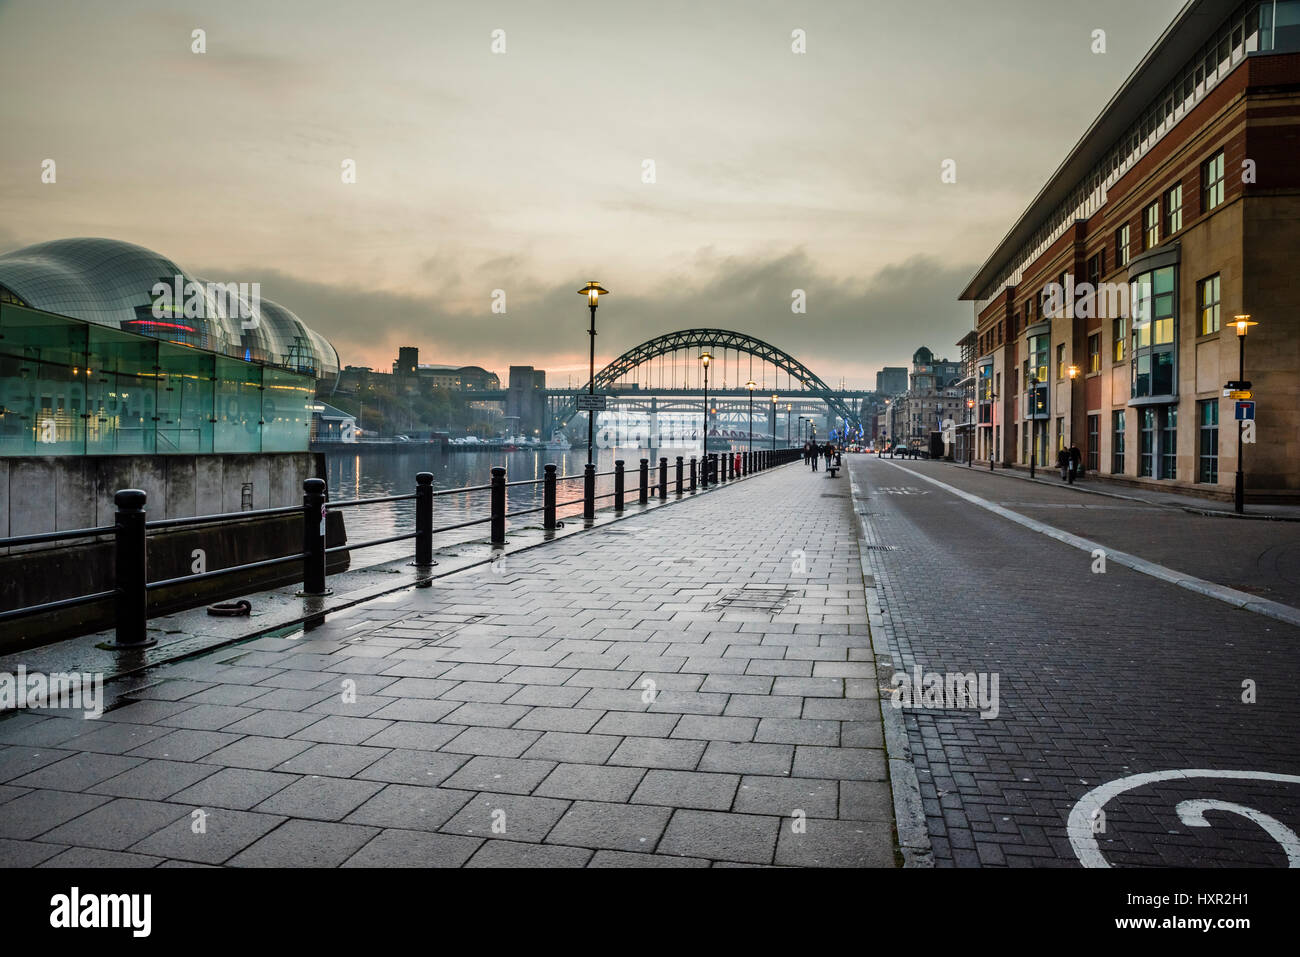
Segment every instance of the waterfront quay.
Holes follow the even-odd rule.
[[[6,865],[465,866],[895,866],[913,852],[899,842],[849,481],[793,463],[676,498],[676,488],[643,510],[633,492],[624,516],[528,549],[503,547],[493,560],[323,616],[310,630],[291,628],[123,676],[106,686],[107,710],[100,720],[34,710],[0,719],[0,859]]]

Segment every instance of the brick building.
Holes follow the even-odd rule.
[[[1088,470],[1122,481],[1230,498],[1239,454],[1234,401],[1224,396],[1224,385],[1238,378],[1239,341],[1233,317],[1250,314],[1244,366],[1258,401],[1257,443],[1245,447],[1246,488],[1259,499],[1300,493],[1300,162],[1300,0],[1190,0],[1105,108],[960,296],[976,303],[977,457],[1009,464],[1049,464],[1062,445],[1078,444]]]

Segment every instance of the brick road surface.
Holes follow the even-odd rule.
[[[565,539],[341,613],[307,635],[263,638],[150,672],[101,721],[25,712],[0,720],[0,863],[8,865],[266,865],[341,866],[895,865],[893,814],[849,483],[795,465],[585,534]]]
[[[1112,563],[1104,574],[1092,574],[1092,556],[974,506],[887,461],[855,455],[851,467],[866,544],[893,548],[868,551],[895,667],[905,671],[998,674],[1000,714],[987,721],[971,710],[903,709],[936,860],[941,865],[1074,865],[1080,861],[1066,831],[1070,812],[1078,803],[1095,835],[1101,858],[1110,865],[1287,865],[1287,842],[1300,830],[1300,780],[1263,780],[1257,774],[1300,776],[1300,629],[1219,602]],[[1021,507],[1018,511],[1150,558],[1189,547],[1192,524],[1167,511],[1133,509],[1117,512]],[[1074,495],[1006,479],[972,477],[944,462],[921,462],[907,467],[1002,502],[1037,502]],[[1224,518],[1206,518],[1195,548],[1230,547],[1273,529]],[[1106,802],[1085,795],[1097,787],[1138,773],[1191,770],[1231,771],[1246,778],[1170,777],[1125,790]],[[1209,809],[1203,826],[1191,826],[1198,800],[1226,801],[1238,807]],[[1242,703],[1245,681],[1257,683],[1257,704]],[[1241,811],[1267,814],[1276,837]],[[1184,555],[1191,569],[1208,567],[1202,558]],[[893,678],[881,661],[882,685]]]
[[[927,460],[898,462],[901,467],[915,469],[1022,514],[1108,546],[1241,591],[1300,607],[1300,523],[1197,514],[1126,497],[1135,490],[1107,485],[1102,489],[1115,495],[1098,495],[1089,490],[1104,486],[1102,482],[1085,480],[1075,486],[1030,482],[1016,474]],[[1044,469],[1038,473],[1059,482],[1059,471]]]

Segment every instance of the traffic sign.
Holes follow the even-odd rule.
[[[1252,384],[1250,380],[1230,380],[1224,385],[1225,390],[1246,390],[1251,388]]]
[[[577,411],[605,411],[607,407],[607,396],[602,394],[581,394],[577,396]]]
[[[1255,401],[1237,401],[1235,408],[1235,419],[1241,421],[1255,421]]]
[[[1253,391],[1247,390],[1231,390],[1228,397],[1229,397],[1235,400],[1246,400],[1253,399]]]

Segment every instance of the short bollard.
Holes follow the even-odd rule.
[[[658,497],[661,501],[667,499],[667,484],[668,462],[667,457],[660,457],[659,462]]]
[[[116,631],[112,647],[122,649],[147,647],[156,643],[156,639],[150,639],[147,634],[147,566],[145,514],[147,495],[143,490],[127,489],[115,493],[115,593]]]
[[[594,521],[596,472],[594,463],[587,463],[584,469],[584,521]]]
[[[500,466],[491,468],[490,509],[490,541],[492,546],[503,546],[505,542],[506,512],[506,469]]]
[[[643,505],[648,504],[648,472],[649,460],[645,458],[640,459],[639,488],[639,503]]]
[[[317,477],[303,480],[303,548],[304,556],[302,589],[296,593],[300,597],[331,595],[331,590],[326,587],[326,483]]]
[[[624,512],[625,502],[625,465],[624,460],[616,460],[615,464],[614,487],[614,508],[616,513]]]
[[[683,493],[684,467],[684,460],[682,456],[677,456],[675,463],[675,492],[679,498]]]
[[[697,460],[695,456],[690,457],[689,476],[689,489],[693,494],[697,489]]]
[[[429,472],[418,472],[416,478],[417,483],[415,495],[416,515],[415,566],[419,568],[427,568],[438,564],[433,558],[433,474]]]
[[[546,464],[544,468],[543,497],[544,516],[543,520],[544,530],[555,530],[557,526],[556,513],[557,489],[556,464]]]
[[[754,453],[751,451],[746,451],[744,454],[743,469],[743,474],[747,476],[752,473],[753,470],[752,465]]]

